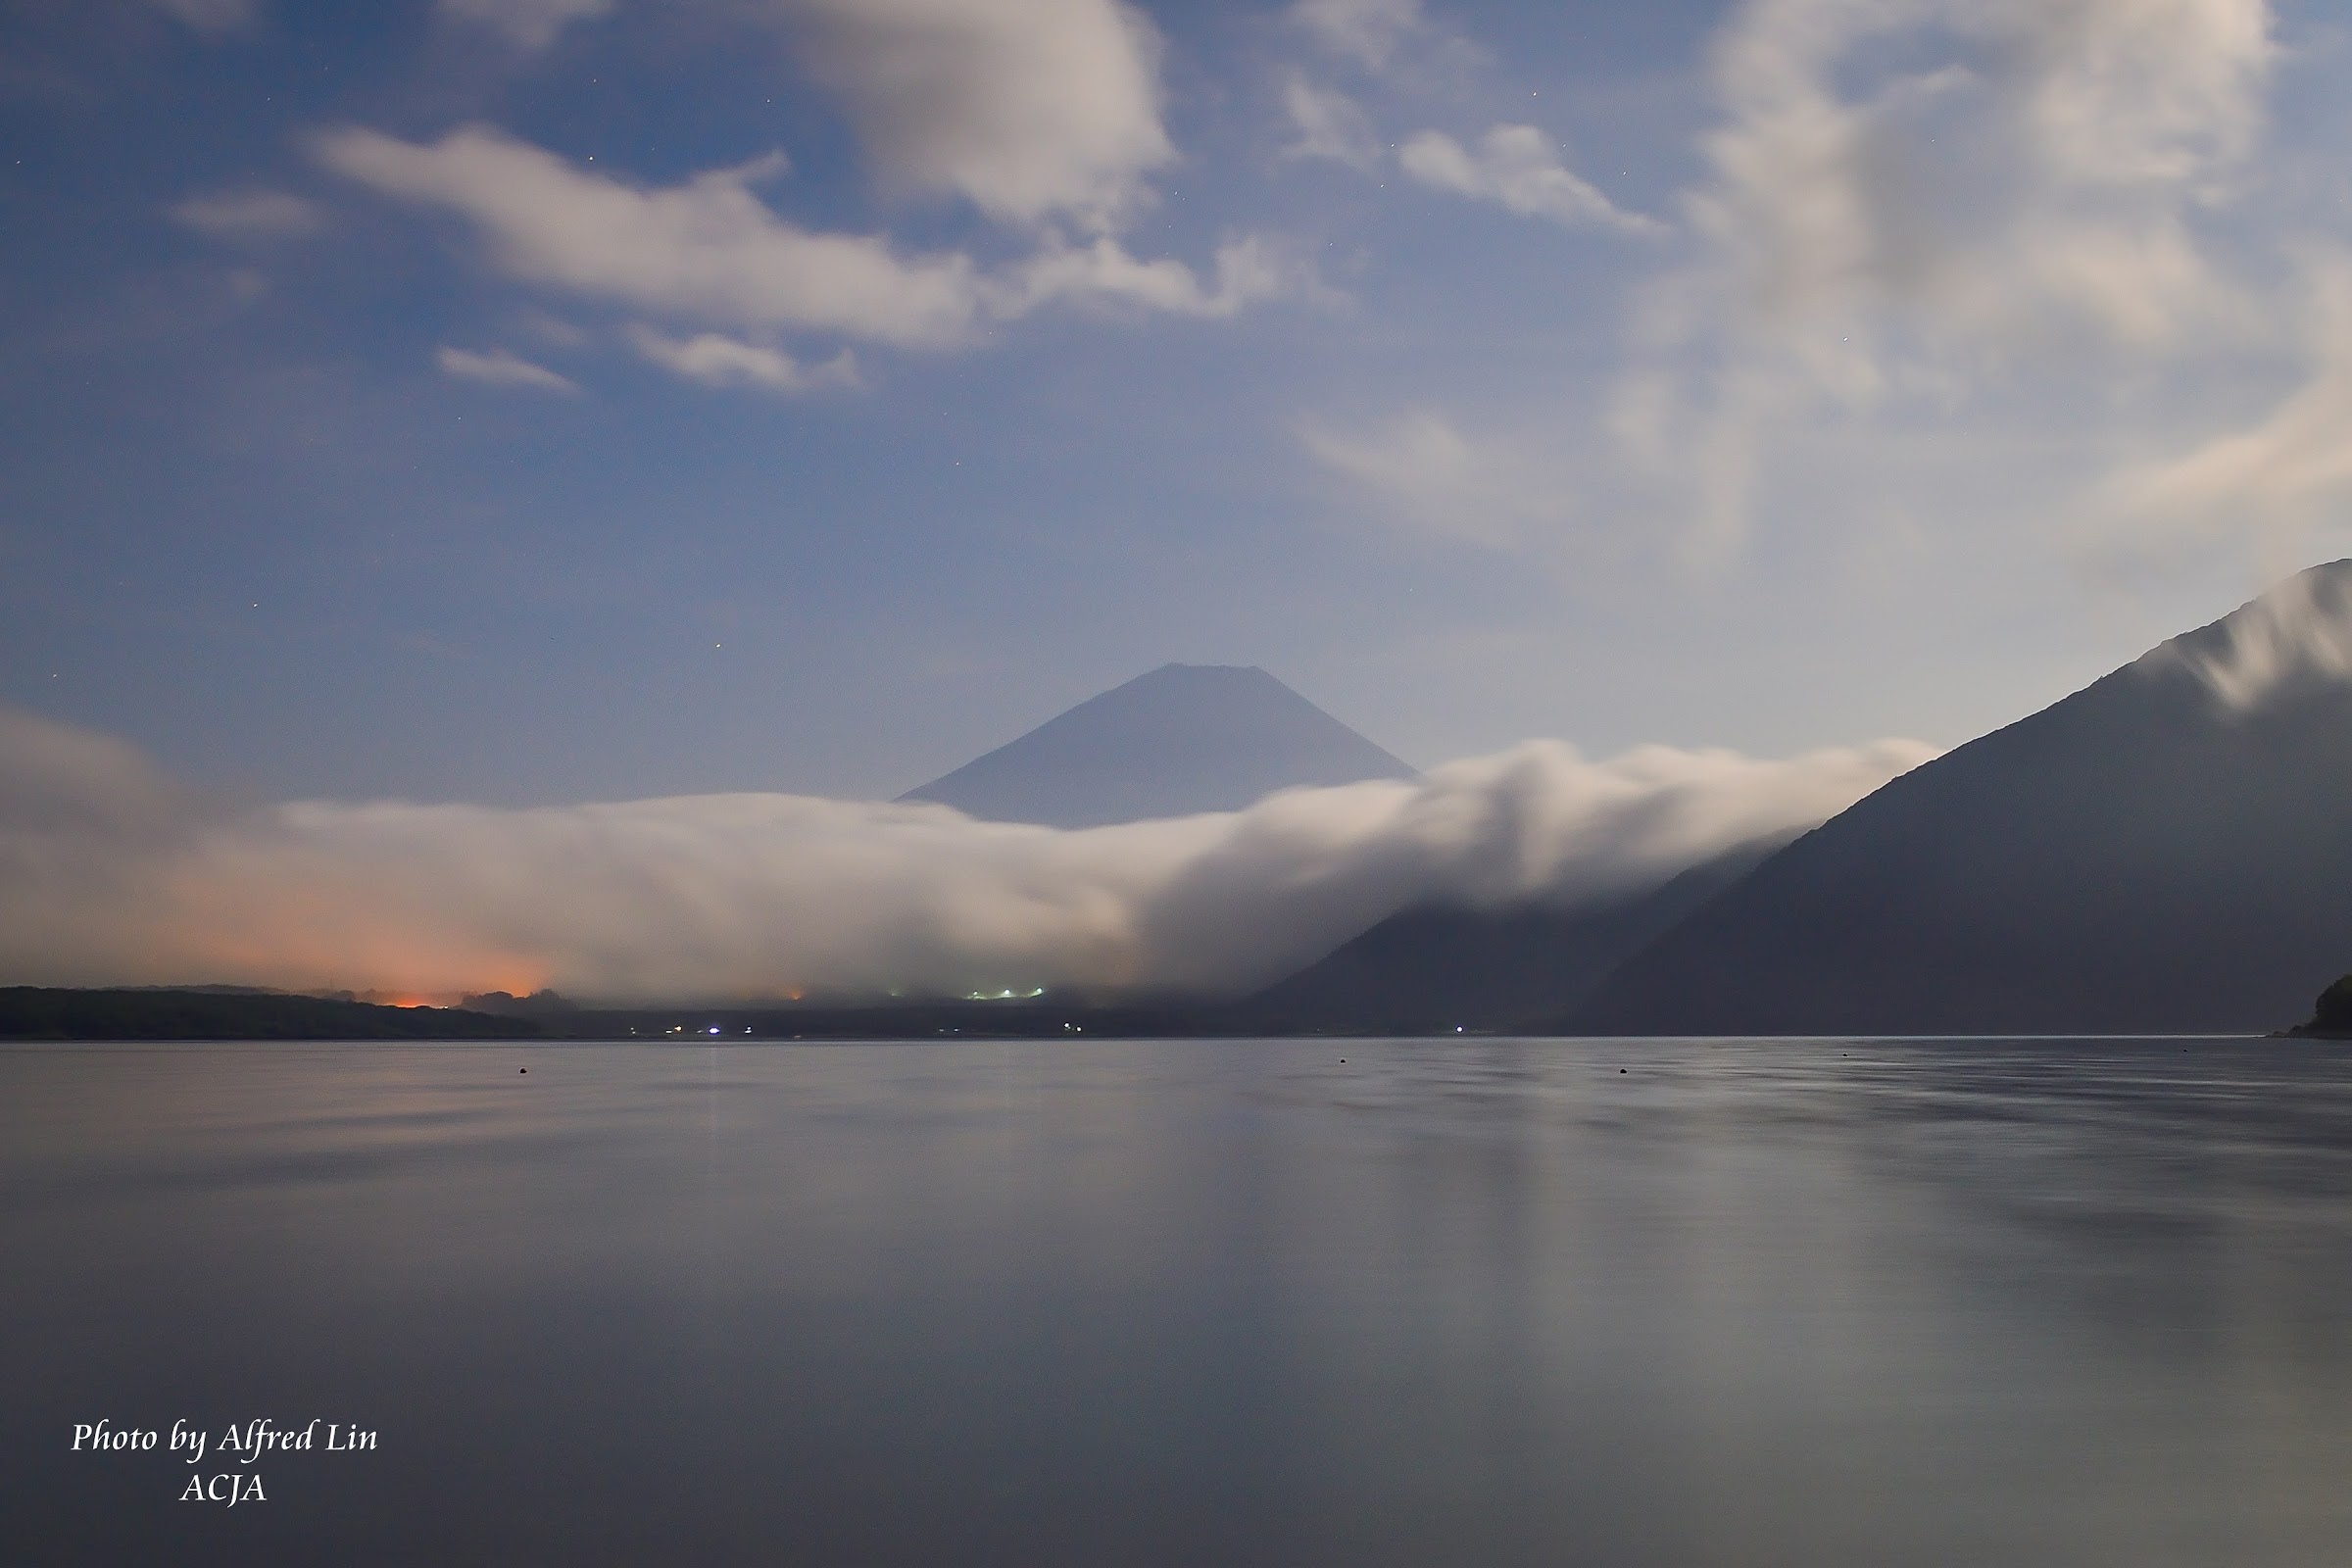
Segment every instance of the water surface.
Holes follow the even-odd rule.
[[[949,1564],[2340,1563],[2352,1560],[2352,1051],[2292,1041],[1081,1042],[929,1045],[60,1046],[0,1049],[1,1458],[10,1561]],[[375,1452],[231,1458],[69,1451],[74,1424],[141,1428],[321,1420],[375,1431]],[[266,1502],[176,1501],[191,1474],[259,1473]]]

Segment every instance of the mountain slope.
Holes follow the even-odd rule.
[[[2352,561],[2312,569],[2210,626],[2175,639],[2057,705],[1905,774],[1792,844],[1623,966],[1560,1026],[1588,1033],[1859,1033],[2265,1031],[2301,1015],[2310,998],[2352,962]]]
[[[1270,1033],[1419,1034],[1523,1028],[1577,1006],[1618,964],[1750,870],[1780,845],[1742,847],[1688,869],[1662,884],[1602,903],[1569,907],[1518,906],[1487,910],[1423,905],[1392,915],[1301,971],[1232,1006],[1236,1020]]]
[[[1280,788],[1417,776],[1413,769],[1320,710],[1260,668],[1170,663],[1085,702],[1011,742],[900,798],[949,805],[977,817],[1070,828],[1239,808]]]

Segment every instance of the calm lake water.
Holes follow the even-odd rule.
[[[670,1046],[77,1046],[0,1049],[1,1557],[24,1563],[1536,1564],[2352,1563],[2352,1049],[2282,1041],[1365,1042]],[[259,1418],[316,1434],[312,1450],[221,1456],[220,1434]],[[154,1451],[72,1451],[77,1422],[158,1432]],[[265,1500],[178,1501],[191,1476],[259,1475]],[[376,1434],[373,1451],[324,1452],[328,1424]],[[203,1463],[167,1449],[174,1420],[208,1434]]]

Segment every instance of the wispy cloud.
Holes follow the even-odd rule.
[[[2205,633],[2163,646],[2153,657],[2182,661],[2232,710],[2251,711],[2303,676],[2338,683],[2352,676],[2352,571],[2339,564],[2307,569],[2266,591]]]
[[[797,393],[832,385],[856,385],[858,379],[855,358],[847,349],[824,363],[808,367],[782,350],[710,332],[678,339],[642,325],[631,328],[628,338],[646,360],[679,376],[710,386],[725,388],[754,388],[776,392]]]
[[[1295,0],[1290,17],[1324,48],[1374,72],[1388,66],[1405,42],[1428,26],[1419,0]]]
[[[1359,104],[1343,92],[1313,84],[1297,72],[1285,78],[1284,105],[1296,134],[1283,151],[1287,158],[1334,160],[1366,172],[1379,168],[1386,151],[1369,117]]]
[[[1003,317],[1018,316],[1055,299],[1130,305],[1175,315],[1213,318],[1231,317],[1251,305],[1288,296],[1318,297],[1321,288],[1310,266],[1255,236],[1228,240],[1216,249],[1212,277],[1205,285],[1191,268],[1171,259],[1141,260],[1107,236],[1077,247],[1052,238],[1035,255],[991,282],[986,293],[992,310]]]
[[[184,226],[217,239],[236,241],[269,241],[305,237],[321,232],[325,222],[316,204],[288,193],[265,189],[243,189],[194,195],[171,206],[169,216]]]
[[[493,386],[520,388],[575,395],[581,390],[573,381],[553,370],[519,357],[501,347],[485,353],[445,346],[437,350],[436,363],[447,375]]]
[[[615,0],[438,0],[441,13],[498,31],[520,49],[535,51],[547,47],[570,24],[610,14]]]
[[[1299,439],[1315,459],[1358,487],[1386,512],[1426,536],[1491,548],[1517,547],[1539,528],[1554,528],[1571,514],[1574,497],[1564,466],[1550,451],[1508,438],[1468,434],[1446,415],[1423,408],[1353,429],[1312,419],[1299,426]]]
[[[1397,156],[1404,172],[1421,182],[1464,196],[1495,202],[1516,215],[1544,218],[1571,226],[1599,226],[1637,234],[1660,234],[1667,226],[1652,218],[1623,210],[1591,183],[1565,166],[1553,141],[1536,126],[1498,123],[1486,133],[1474,151],[1439,130],[1424,130],[1405,141]]]
[[[259,7],[255,0],[151,0],[158,8],[194,29],[207,32],[227,32],[253,25],[259,20]]]
[[[2210,532],[2230,528],[2306,529],[2332,520],[2352,494],[2352,258],[2331,254],[2317,261],[2299,318],[2300,336],[2311,358],[2308,379],[2251,426],[2215,435],[2184,453],[2149,460],[2127,467],[2108,480],[2101,497],[2105,514],[2128,526],[2146,523]]]

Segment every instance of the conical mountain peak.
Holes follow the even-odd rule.
[[[1256,666],[1167,663],[1078,705],[1036,729],[900,798],[944,804],[990,820],[1034,822],[1067,828],[1240,808],[1280,788],[1416,776],[1414,770]]]

